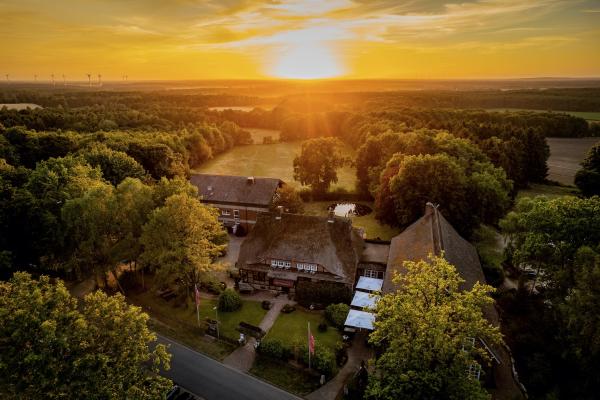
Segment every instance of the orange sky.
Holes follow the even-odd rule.
[[[32,79],[36,73],[39,80],[47,80],[53,72],[58,79],[64,73],[70,80],[85,80],[85,73],[102,74],[105,80],[120,80],[126,73],[130,80],[153,79],[235,79],[280,77],[293,78],[490,78],[560,76],[587,77],[600,76],[600,2],[593,0],[524,0],[432,1],[363,0],[293,1],[217,0],[209,1],[179,0],[75,0],[5,0],[0,2],[0,73],[14,79]]]

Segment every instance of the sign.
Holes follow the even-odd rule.
[[[293,287],[294,285],[294,281],[290,280],[280,279],[273,279],[273,284],[274,286],[287,287]]]

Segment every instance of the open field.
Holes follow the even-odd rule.
[[[278,178],[293,186],[300,187],[299,183],[293,180],[293,158],[300,153],[301,142],[284,142],[266,145],[258,144],[238,146],[224,153],[205,163],[193,172],[228,175],[235,175]],[[342,188],[350,191],[354,190],[356,182],[355,169],[351,167],[344,167],[338,171],[338,183],[333,185],[331,189]],[[345,147],[346,156],[354,158],[354,151],[349,147]]]
[[[578,190],[573,187],[569,187],[553,185],[531,184],[529,188],[525,189],[519,191],[517,195],[517,200],[523,197],[528,197],[545,196],[549,198],[552,198],[564,196],[573,196],[577,195]]]
[[[389,240],[400,232],[400,229],[381,223],[375,218],[374,212],[363,216],[351,216],[352,223],[354,227],[363,228],[365,231],[367,239],[374,239]],[[318,201],[305,203],[304,204],[305,213],[310,215],[325,216],[328,214],[328,207],[335,202],[329,201]],[[372,209],[374,208],[373,202],[359,201],[358,203],[366,205]]]
[[[560,182],[560,183],[570,185],[574,184],[574,179],[576,172],[580,169],[580,165],[590,148],[596,143],[600,142],[600,138],[586,137],[588,138],[547,138],[548,145],[550,146],[550,156],[548,162],[549,173],[548,174],[548,179]]]
[[[545,112],[564,113],[590,121],[600,121],[600,112],[592,112],[570,111],[544,110],[530,109],[506,108],[493,108],[491,109],[486,109],[489,111],[518,111],[541,112]]]
[[[34,109],[38,108],[42,108],[42,107],[36,104],[30,103],[11,103],[13,104],[5,103],[7,104],[4,103],[0,104],[0,109],[4,107],[5,107],[9,110],[15,110],[19,111],[22,110],[26,110],[27,108]]]

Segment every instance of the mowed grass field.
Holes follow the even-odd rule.
[[[193,172],[201,173],[278,178],[293,186],[300,187],[299,183],[293,180],[293,160],[300,151],[302,142],[286,142],[265,145],[259,144],[237,146],[205,163]],[[351,167],[344,167],[338,171],[338,183],[333,185],[331,189],[342,188],[351,191],[355,189],[356,182],[355,169]],[[261,138],[259,142],[255,139],[255,143],[262,143],[262,136],[268,136],[278,131],[260,130],[251,130],[254,139]],[[354,158],[354,151],[349,147],[344,147],[347,156]]]
[[[549,170],[548,179],[553,180],[568,185],[573,185],[576,172],[581,168],[580,164],[583,160],[592,146],[600,141],[600,138],[587,137],[589,138],[547,138],[548,145],[550,146],[550,156],[547,164]]]

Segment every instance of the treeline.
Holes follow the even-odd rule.
[[[218,125],[203,124],[190,130],[184,129],[177,131],[115,131],[84,133],[70,131],[42,132],[16,127],[5,129],[0,126],[0,157],[5,159],[11,164],[34,168],[37,163],[52,157],[60,157],[77,152],[84,152],[88,149],[98,145],[124,154],[134,160],[153,178],[181,176],[188,176],[190,169],[198,166],[215,155],[225,151],[240,143],[245,143],[250,140],[248,132],[241,129],[231,122],[224,122]]]

